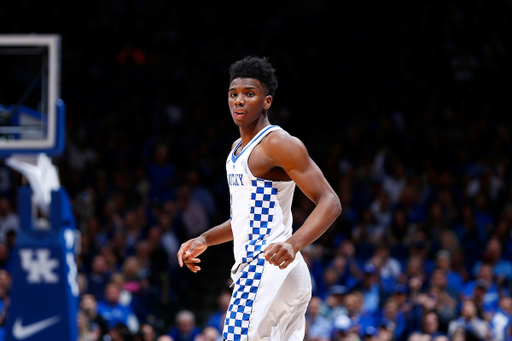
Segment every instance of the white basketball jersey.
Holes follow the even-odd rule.
[[[230,218],[234,241],[235,264],[231,272],[239,270],[256,258],[262,253],[269,244],[277,242],[283,242],[292,236],[292,221],[291,206],[295,185],[294,181],[279,181],[267,180],[255,177],[251,172],[248,165],[249,158],[253,150],[270,132],[283,129],[278,126],[267,126],[258,132],[237,156],[233,154],[241,145],[241,140],[229,155],[226,164],[227,178],[230,190],[231,212]]]

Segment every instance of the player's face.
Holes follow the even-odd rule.
[[[231,82],[228,93],[228,102],[234,122],[239,126],[245,126],[258,120],[260,117],[263,111],[269,109],[272,101],[272,96],[267,95],[265,87],[261,85],[259,80],[251,78],[236,78]]]

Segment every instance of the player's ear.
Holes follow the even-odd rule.
[[[269,109],[272,103],[272,97],[271,95],[267,95],[265,98],[264,103],[264,109],[267,110]]]

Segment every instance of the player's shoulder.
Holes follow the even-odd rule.
[[[292,154],[307,153],[306,147],[300,139],[294,136],[283,130],[277,130],[270,133],[264,140],[264,147],[266,151],[272,154],[282,155],[283,154]]]
[[[298,138],[290,134],[284,130],[275,130],[269,134],[265,140],[267,145],[272,147],[285,148],[305,148],[303,142]]]

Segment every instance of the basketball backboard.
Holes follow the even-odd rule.
[[[0,35],[0,100],[0,157],[5,157],[15,154],[33,154],[44,153],[51,156],[55,156],[61,154],[64,148],[64,131],[65,107],[60,97],[60,35],[16,35]]]

